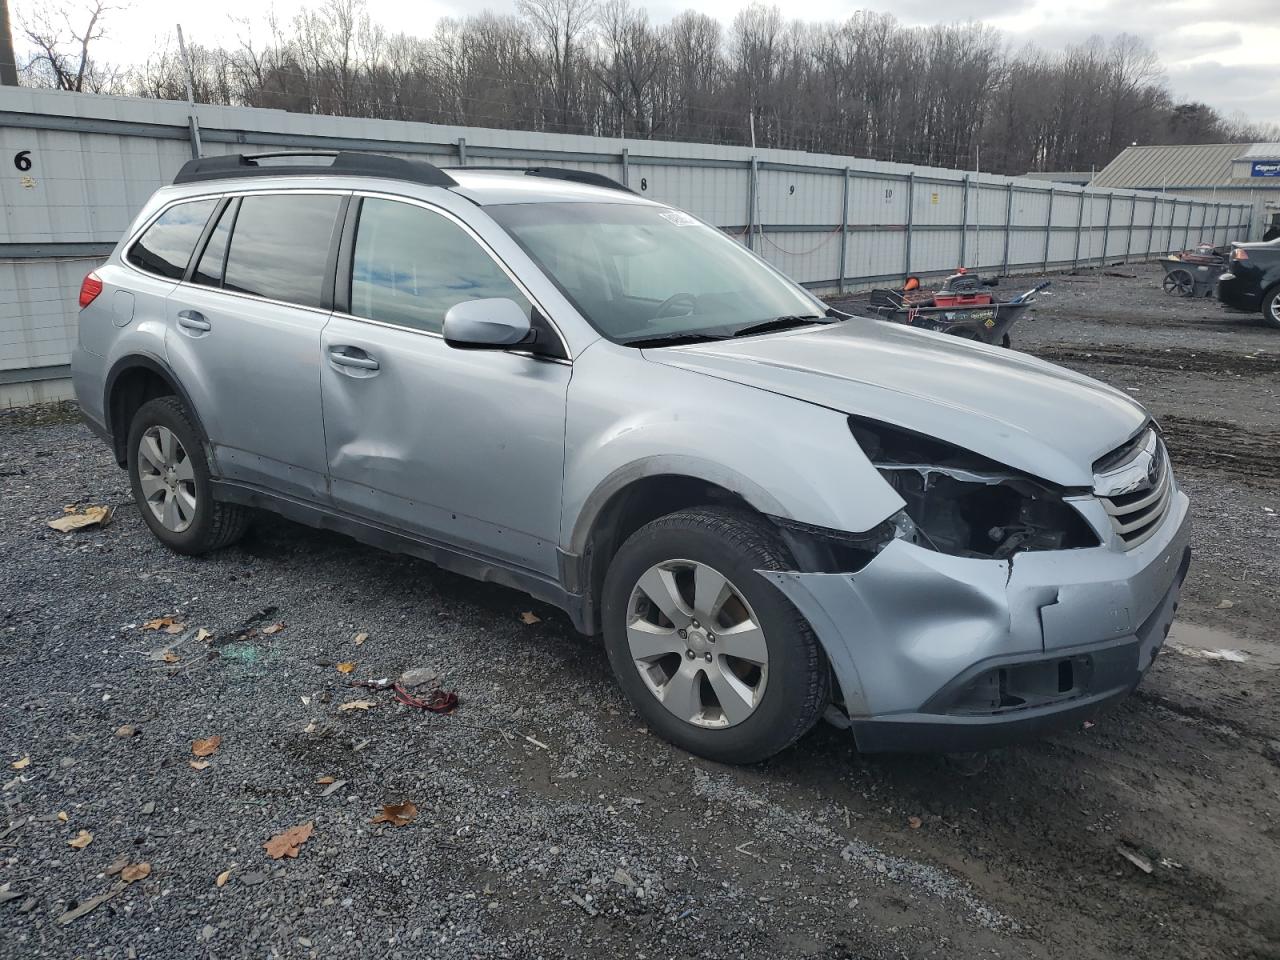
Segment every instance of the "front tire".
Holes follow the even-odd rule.
[[[651,729],[685,750],[724,763],[754,763],[780,752],[811,729],[828,703],[830,671],[818,640],[799,611],[756,571],[794,569],[794,561],[774,529],[763,519],[740,509],[710,507],[681,511],[655,520],[632,535],[617,552],[606,574],[602,600],[604,638],[610,662],[624,692]]]
[[[197,555],[224,547],[241,538],[250,518],[246,508],[213,500],[209,468],[201,436],[178,398],[167,396],[150,400],[139,408],[132,421],[127,444],[128,467],[134,499],[145,523],[162,543],[180,554]]]
[[[1262,308],[1262,315],[1265,323],[1274,328],[1280,328],[1280,287],[1275,287],[1264,298]]]

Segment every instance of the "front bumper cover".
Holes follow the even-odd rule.
[[[1128,552],[1110,547],[1023,553],[1005,561],[948,556],[895,539],[861,570],[854,574],[760,571],[805,615],[824,647],[840,687],[860,750],[976,750],[1035,737],[1086,718],[1130,692],[1148,669],[1171,625],[1190,555],[1186,496],[1178,492],[1156,536]]]

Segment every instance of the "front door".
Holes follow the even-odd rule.
[[[361,202],[350,260],[349,313],[336,312],[323,332],[321,377],[331,490],[334,502],[359,515],[542,575],[554,575],[560,516],[566,397],[571,368],[566,361],[501,350],[460,350],[448,346],[440,336],[444,315],[453,304],[473,298],[506,297],[532,312],[530,299],[483,245],[452,216],[412,202],[367,197]]]
[[[166,350],[169,362],[189,393],[212,443],[220,476],[316,501],[326,500],[326,456],[321,409],[320,338],[330,312],[323,287],[343,197],[337,193],[292,193],[250,195],[230,202],[222,212],[187,282],[178,285],[167,299]]]

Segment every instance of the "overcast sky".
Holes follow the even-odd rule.
[[[1166,67],[1171,90],[1177,99],[1205,101],[1228,116],[1241,112],[1254,122],[1280,123],[1280,0],[848,0],[810,0],[802,5],[780,4],[785,12],[802,10],[806,20],[844,19],[859,8],[889,12],[908,25],[975,18],[1003,30],[1015,46],[1029,41],[1053,50],[1096,34],[1108,37],[1124,31],[1140,35],[1152,45]],[[187,37],[208,44],[233,43],[238,28],[229,23],[229,15],[262,23],[271,0],[223,0],[199,4],[157,0],[116,0],[128,9],[111,12],[102,54],[112,61],[139,61],[159,45],[175,21],[181,22]],[[514,0],[469,3],[464,0],[368,0],[371,14],[390,29],[425,35],[441,16],[461,16],[487,8],[502,11],[514,10]],[[635,2],[660,23],[689,6],[728,22],[749,0],[656,0]],[[309,2],[305,0],[275,0],[274,8],[283,21]],[[18,14],[42,0],[10,0]]]

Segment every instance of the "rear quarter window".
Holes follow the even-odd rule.
[[[140,269],[171,279],[181,279],[207,222],[217,204],[216,198],[178,203],[169,208],[147,228],[126,254],[127,261]]]

